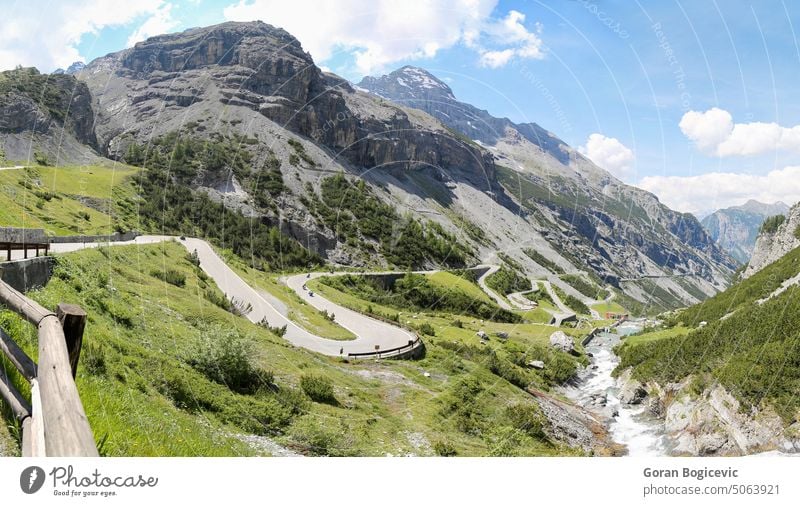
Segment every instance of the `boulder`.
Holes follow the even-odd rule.
[[[575,351],[573,339],[562,331],[557,331],[552,333],[550,337],[550,345],[555,348],[561,351],[568,353],[572,353]]]
[[[539,360],[535,360],[528,362],[528,366],[535,369],[544,369],[545,366],[543,361]]]
[[[482,340],[487,340],[488,338],[488,336],[485,331],[481,329],[475,334]]]
[[[619,377],[617,381],[619,389],[618,397],[621,403],[633,405],[641,403],[647,395],[647,392],[641,382],[632,378],[630,370],[625,370]]]

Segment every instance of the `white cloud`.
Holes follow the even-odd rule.
[[[751,199],[767,203],[782,201],[790,205],[800,200],[800,166],[789,166],[782,169],[776,169],[764,175],[736,173],[715,172],[694,176],[651,176],[643,178],[637,186],[657,195],[663,203],[674,209],[686,212],[697,212],[740,205]]]
[[[489,44],[498,44],[512,47],[497,50],[479,49],[480,55],[479,63],[484,67],[497,68],[505,65],[514,58],[525,58],[540,59],[544,58],[543,43],[538,33],[530,32],[523,24],[527,16],[517,11],[511,10],[504,19],[488,23],[483,27]],[[536,28],[537,32],[541,32],[541,25],[537,23]],[[474,40],[470,40],[470,44],[475,44]]]
[[[599,166],[607,170],[619,178],[625,178],[632,175],[632,165],[635,160],[633,151],[620,142],[618,139],[605,136],[599,133],[594,133],[589,136],[585,145],[580,147],[579,151],[590,159]]]
[[[496,20],[490,16],[498,0],[429,0],[425,2],[410,2],[406,0],[340,0],[336,2],[321,2],[317,0],[241,0],[223,10],[227,20],[245,21],[260,20],[285,29],[298,38],[317,63],[326,62],[338,51],[353,52],[356,70],[365,75],[384,70],[389,65],[403,60],[434,57],[440,50],[462,43],[476,51],[480,57],[497,65],[508,63],[512,57],[537,58],[542,56],[542,42],[536,34],[528,31],[523,24],[525,16],[513,10],[504,19]],[[495,54],[506,50],[510,51],[509,57]]]
[[[65,67],[75,61],[84,61],[77,47],[84,35],[98,33],[105,27],[127,25],[144,16],[157,16],[170,13],[165,0],[63,0],[56,2],[48,2],[45,9],[38,1],[15,2],[4,10],[0,23],[0,69],[9,69],[17,65],[34,66],[47,73],[58,67]],[[158,28],[158,22],[147,19],[153,27]]]
[[[178,25],[178,21],[171,16],[172,4],[165,3],[156,10],[145,22],[140,25],[138,29],[131,34],[126,43],[126,47],[131,47],[136,43],[145,40],[150,37],[166,33],[173,29]]]
[[[755,122],[747,123],[734,123],[732,116],[729,112],[715,107],[704,112],[690,111],[684,114],[679,124],[681,130],[687,138],[694,142],[698,149],[708,154],[720,157],[755,155],[778,150],[800,151],[800,126],[784,127],[774,123]]]

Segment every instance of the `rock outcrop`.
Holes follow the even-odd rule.
[[[795,204],[786,215],[786,220],[773,232],[765,232],[760,234],[756,242],[751,259],[743,275],[744,279],[751,276],[766,266],[776,261],[800,245],[800,238],[797,233],[800,229],[800,204]]]
[[[788,212],[789,206],[781,202],[770,204],[765,204],[751,200],[740,206],[735,206],[719,210],[703,218],[701,223],[715,242],[742,264],[747,264],[751,257],[760,228],[766,218]]]
[[[0,133],[7,159],[24,160],[34,151],[42,152],[52,160],[75,161],[84,159],[98,144],[94,131],[94,113],[90,91],[86,85],[70,75],[42,75],[34,68],[25,68],[3,72],[0,81]],[[77,156],[81,150],[86,156]],[[27,136],[24,141],[20,141],[23,135]]]
[[[670,453],[674,455],[707,456],[737,456],[772,450],[791,452],[800,451],[800,424],[786,426],[778,415],[769,408],[744,411],[738,400],[719,384],[708,386],[698,393],[692,382],[692,377],[685,378],[682,382],[663,385],[651,381],[644,385],[631,378],[631,369],[625,369],[617,378],[620,401],[632,404],[645,404],[649,413],[663,421],[664,432],[669,441]]]
[[[575,351],[573,338],[562,331],[556,331],[551,334],[549,340],[551,346],[561,351],[568,353],[572,353]]]

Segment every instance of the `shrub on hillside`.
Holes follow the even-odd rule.
[[[261,388],[268,387],[273,384],[274,378],[271,372],[261,370],[255,363],[252,357],[254,352],[252,343],[235,329],[214,328],[204,333],[193,354],[187,358],[187,363],[213,381],[228,386],[231,390],[241,393],[252,393]]]
[[[515,404],[507,407],[505,411],[505,416],[508,420],[511,426],[518,430],[522,431],[532,437],[539,439],[546,439],[546,434],[544,429],[546,425],[546,418],[543,414],[538,406],[530,403],[524,404]]]
[[[171,269],[161,270],[155,269],[150,272],[151,276],[171,284],[178,287],[184,287],[186,282],[186,276],[182,272]]]
[[[336,404],[336,400],[333,385],[330,379],[316,375],[310,374],[301,376],[300,385],[304,393],[315,402],[331,404]]]

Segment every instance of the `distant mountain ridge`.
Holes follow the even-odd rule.
[[[570,150],[568,145],[551,133],[535,123],[516,124],[506,118],[496,118],[486,111],[469,104],[457,100],[449,86],[426,70],[412,66],[405,66],[389,74],[378,77],[364,77],[357,86],[390,100],[412,107],[424,110],[441,121],[472,139],[488,145],[493,145],[499,140],[506,137],[508,128],[515,130],[526,139],[562,162],[569,161]]]
[[[694,216],[675,212],[660,203],[654,195],[621,182],[553,134],[535,123],[518,124],[458,100],[448,85],[422,68],[405,66],[386,75],[361,79],[357,86],[378,96],[428,113],[465,138],[467,143],[476,143],[488,149],[496,158],[498,178],[506,191],[513,196],[550,243],[559,247],[568,258],[577,259],[576,265],[589,270],[613,284],[622,278],[637,280],[626,282],[626,290],[644,298],[655,295],[662,300],[677,298],[687,303],[701,300],[726,283],[727,271],[737,266],[735,261],[719,249]],[[696,273],[717,288],[712,288],[696,277],[669,279],[665,276],[678,273]],[[645,275],[655,282],[641,281]]]
[[[751,199],[744,204],[718,210],[702,219],[701,223],[708,232],[714,241],[740,263],[745,264],[750,260],[761,225],[767,217],[788,213],[789,206],[781,202],[766,204]]]

